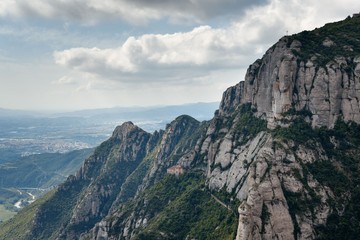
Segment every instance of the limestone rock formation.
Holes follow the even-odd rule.
[[[275,127],[277,122],[284,118],[284,114],[288,112],[292,108],[297,111],[304,110],[310,111],[313,115],[312,122],[313,127],[319,127],[324,126],[332,128],[339,117],[347,121],[360,122],[360,56],[353,53],[349,57],[347,54],[343,55],[336,55],[332,58],[327,59],[325,63],[319,61],[320,57],[316,50],[311,54],[305,58],[302,54],[302,49],[304,45],[296,36],[286,36],[268,50],[261,60],[255,61],[249,68],[246,74],[244,82],[241,82],[235,86],[230,88],[224,93],[223,100],[220,105],[220,113],[231,113],[236,106],[246,103],[250,103],[257,108],[259,117],[262,113],[268,120],[270,127]],[[331,48],[335,43],[326,37],[322,43],[327,48]],[[346,44],[342,47],[349,47]]]
[[[33,239],[90,239],[94,240],[117,239],[228,239],[244,240],[297,239],[357,239],[360,231],[359,147],[360,141],[360,34],[360,18],[355,17],[339,22],[326,25],[322,28],[282,38],[266,52],[262,59],[256,60],[249,68],[243,81],[225,91],[219,109],[212,120],[200,123],[189,116],[180,116],[168,125],[166,129],[150,134],[128,122],[116,128],[111,138],[99,146],[75,176],[69,177],[67,181],[39,202],[25,209],[13,222],[5,223],[0,230],[0,238]],[[179,164],[185,172],[178,176],[166,174],[168,168]],[[13,226],[26,225],[26,231],[18,234]],[[23,225],[24,218],[30,220]]]

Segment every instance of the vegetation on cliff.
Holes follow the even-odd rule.
[[[299,56],[301,60],[306,61],[312,57],[316,57],[316,61],[322,66],[324,66],[331,61],[337,56],[344,56],[344,52],[347,57],[354,58],[360,53],[360,34],[359,29],[360,21],[360,17],[349,17],[342,21],[326,24],[324,27],[318,28],[312,31],[306,31],[290,36],[288,41],[289,47],[293,40],[298,40],[301,44],[300,51],[294,51],[295,55]]]

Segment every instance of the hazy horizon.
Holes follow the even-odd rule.
[[[36,113],[36,112],[41,113],[47,114],[47,113],[51,114],[62,113],[69,113],[85,111],[91,111],[111,109],[146,109],[159,108],[172,107],[187,106],[199,104],[215,104],[219,105],[221,101],[214,101],[212,102],[192,102],[180,104],[176,104],[164,105],[159,104],[155,105],[144,105],[122,106],[102,107],[88,108],[70,109],[72,108],[66,109],[24,109],[8,108],[0,106],[0,110],[11,111],[33,112]]]

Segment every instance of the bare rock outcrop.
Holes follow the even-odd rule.
[[[209,143],[209,149],[213,152],[208,152],[209,168],[207,177],[209,187],[214,190],[224,189],[229,193],[234,194],[241,203],[239,207],[239,222],[236,240],[259,239],[313,239],[315,235],[315,225],[323,224],[330,213],[330,209],[327,202],[332,193],[322,186],[310,175],[304,176],[302,164],[311,161],[327,160],[327,158],[302,145],[294,152],[291,145],[286,144],[273,138],[269,133],[261,132],[254,138],[243,145],[235,146],[237,141],[234,129],[230,128],[228,133],[222,140]],[[321,201],[315,205],[312,213],[308,208],[305,212],[296,212],[288,206],[289,196],[297,196],[299,201],[303,199],[312,199],[315,194]],[[309,185],[312,189],[316,189],[314,194],[309,192]]]
[[[284,37],[266,52],[262,59],[256,61],[249,67],[245,77],[245,81],[240,83],[235,86],[230,88],[224,93],[219,112],[221,114],[231,113],[234,108],[240,104],[250,103],[258,109],[258,115],[264,115],[268,120],[268,126],[273,128],[284,118],[284,114],[292,108],[297,111],[306,110],[311,112],[312,116],[312,123],[313,127],[318,127],[325,126],[331,129],[339,117],[343,118],[346,121],[352,121],[360,123],[360,56],[354,57],[337,56],[323,65],[317,62],[317,58],[316,54],[311,56],[307,59],[300,58],[298,54],[301,50],[301,42],[292,39],[288,37]],[[331,46],[329,38],[325,40],[326,46]]]

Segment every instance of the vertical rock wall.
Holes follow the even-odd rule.
[[[258,60],[248,68],[244,81],[228,89],[224,94],[220,107],[220,114],[231,113],[239,103],[252,103],[256,108],[259,115],[263,114],[269,120],[269,127],[275,127],[277,121],[282,119],[287,111],[292,108],[299,111],[304,109],[309,111],[313,114],[312,121],[313,127],[318,127],[325,126],[329,128],[333,127],[336,121],[340,116],[346,121],[352,121],[360,123],[360,56],[353,58],[338,56],[331,60],[324,66],[318,65],[316,54],[307,60],[303,60],[297,56],[297,52],[301,52],[301,42],[294,40],[291,44],[288,37],[283,37],[280,41],[267,51],[261,60]]]

